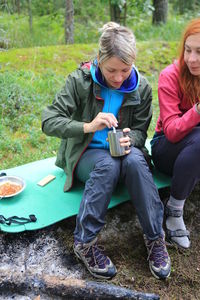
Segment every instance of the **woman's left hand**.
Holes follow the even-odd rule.
[[[130,137],[128,136],[128,132],[130,132],[130,128],[125,128],[123,129],[124,137],[120,138],[120,144],[123,148],[124,146],[126,150],[125,151],[126,154],[129,154],[131,150],[129,148],[131,145]]]

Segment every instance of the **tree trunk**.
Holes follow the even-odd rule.
[[[66,5],[65,22],[65,43],[68,44],[73,44],[74,42],[74,11],[73,0],[66,0]]]
[[[179,6],[179,13],[182,14],[184,13],[187,7],[186,8],[185,1],[181,0],[179,0],[178,4]]]
[[[29,21],[29,25],[30,33],[34,32],[33,31],[33,24],[32,11],[31,0],[28,0],[28,11]]]
[[[153,14],[153,19],[152,21],[154,25],[158,25],[162,23],[166,23],[167,22],[168,8],[168,0],[153,0],[154,11]]]
[[[126,26],[127,12],[127,4],[125,1],[124,8],[124,14],[123,21],[123,25]]]
[[[119,24],[120,24],[120,16],[121,12],[120,8],[118,4],[114,4],[110,1],[112,0],[109,0],[110,12],[110,17],[111,21],[115,22]]]
[[[20,8],[20,0],[16,0],[16,6],[18,15],[20,15],[20,11],[21,13]]]
[[[178,2],[179,12],[180,14],[184,14],[187,10],[194,11],[195,9],[195,7],[198,1],[193,0],[187,1],[189,0],[179,0]]]

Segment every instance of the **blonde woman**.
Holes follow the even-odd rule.
[[[74,176],[85,183],[85,188],[76,221],[76,228],[74,234],[74,252],[85,265],[91,274],[97,278],[110,279],[116,274],[116,268],[111,260],[98,245],[97,235],[105,224],[105,217],[112,194],[119,180],[123,180],[129,192],[131,200],[135,208],[144,233],[145,243],[147,248],[149,265],[151,271],[156,278],[164,279],[170,275],[170,259],[167,251],[162,227],[163,217],[163,206],[160,199],[145,157],[145,142],[147,135],[147,130],[152,116],[151,107],[152,97],[151,88],[145,78],[139,74],[134,65],[136,53],[135,37],[131,30],[115,23],[111,22],[104,25],[99,42],[99,49],[96,59],[91,63],[83,63],[76,71],[69,75],[64,88],[56,97],[53,104],[44,109],[42,127],[44,132],[49,135],[60,137],[62,140],[58,155],[56,164],[64,169],[67,175],[66,183],[64,188],[65,192],[72,187]],[[112,157],[109,151],[109,144],[107,140],[108,132],[114,127],[123,130],[127,135],[120,139],[121,146],[126,148],[124,157]]]

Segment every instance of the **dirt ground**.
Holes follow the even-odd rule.
[[[200,299],[200,242],[199,244],[200,237],[200,188],[198,186],[187,201],[185,207],[184,218],[191,235],[191,248],[186,251],[182,251],[176,248],[168,248],[172,263],[171,277],[164,281],[156,280],[149,271],[146,259],[146,250],[144,246],[141,232],[137,231],[129,232],[128,236],[121,235],[123,236],[119,239],[116,238],[116,243],[109,246],[110,255],[116,264],[118,269],[118,274],[113,281],[117,284],[140,291],[147,292],[151,292],[159,295],[162,300],[171,300],[175,299],[184,300],[189,300]],[[160,192],[163,202],[170,191],[164,190]],[[127,218],[131,218],[131,207],[126,203],[126,209],[128,213]],[[123,223],[124,214],[122,214],[121,224]]]
[[[151,274],[148,267],[147,255],[143,240],[142,232],[133,207],[129,201],[109,210],[106,219],[106,226],[102,231],[100,237],[101,244],[105,246],[106,252],[115,264],[117,268],[118,272],[115,278],[109,281],[108,283],[145,293],[152,293],[160,296],[161,300],[174,300],[172,299],[187,300],[200,299],[200,245],[199,241],[200,225],[200,186],[197,186],[190,197],[186,202],[185,211],[185,220],[187,227],[191,232],[191,248],[184,252],[174,248],[168,248],[172,263],[172,269],[171,276],[165,281],[155,279]],[[34,272],[35,276],[55,276],[67,278],[82,279],[90,282],[94,280],[79,261],[74,256],[72,247],[73,243],[73,232],[75,225],[75,217],[72,217],[47,228],[32,232],[24,232],[16,234],[12,234],[0,233],[0,272],[5,272],[7,277],[13,278],[14,273],[24,274],[28,280],[28,272]],[[13,290],[11,292],[7,291],[1,295],[0,293],[0,299],[30,300],[35,299],[38,294],[34,294],[34,290],[29,297],[21,291]],[[160,194],[163,201],[168,196],[169,190],[161,190]],[[62,299],[46,296],[39,299],[43,300]]]
[[[105,246],[107,254],[111,257],[117,268],[118,272],[117,276],[111,280],[112,283],[138,291],[153,293],[159,295],[162,300],[171,300],[175,299],[182,300],[191,300],[200,299],[200,211],[200,186],[197,186],[190,197],[186,202],[184,216],[187,227],[191,234],[191,249],[184,251],[169,247],[168,248],[172,263],[171,277],[164,281],[155,279],[151,274],[148,267],[146,249],[144,245],[143,238],[140,226],[131,203],[125,203],[109,211],[107,217],[107,224],[101,235],[101,243]],[[169,194],[169,189],[160,190],[161,199],[165,202]]]

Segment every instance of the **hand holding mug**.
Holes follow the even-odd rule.
[[[128,135],[129,131],[130,133],[130,128],[124,128],[123,131],[123,137],[120,138],[120,145],[125,148],[125,154],[129,154],[131,150],[130,149],[131,144],[130,137]]]
[[[109,131],[108,134],[108,141],[109,143],[111,156],[116,157],[124,156],[125,155],[130,153],[130,148],[129,150],[130,143],[130,139],[128,135],[126,134],[131,130],[128,128],[126,128],[122,130],[116,130],[114,127],[113,130]]]

